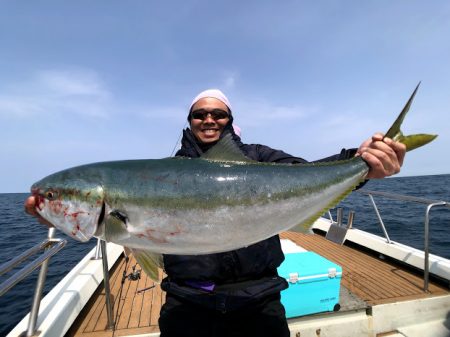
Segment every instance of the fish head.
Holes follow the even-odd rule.
[[[35,205],[37,213],[64,233],[77,240],[84,242],[88,241],[96,232],[100,224],[103,220],[105,207],[104,200],[104,191],[101,184],[90,179],[83,178],[66,170],[49,176],[33,184],[30,190],[36,201]]]

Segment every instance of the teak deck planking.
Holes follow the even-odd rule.
[[[282,238],[290,239],[307,250],[313,251],[341,266],[343,270],[341,285],[345,287],[370,305],[380,304],[444,294],[448,294],[449,290],[430,282],[428,294],[422,290],[423,284],[422,277],[404,267],[395,264],[375,257],[347,246],[340,246],[317,234],[304,234],[293,232],[281,233]],[[128,263],[121,257],[111,271],[110,284],[114,306],[115,330],[107,330],[107,320],[104,289],[102,284],[84,309],[66,336],[84,336],[95,337],[122,336],[154,332],[158,332],[158,319],[161,306],[164,302],[165,296],[159,285],[155,283],[142,272],[139,280],[133,281],[126,278],[122,283],[125,267],[127,276],[132,272],[132,267],[137,264],[132,256]],[[143,289],[148,289],[141,292],[137,292]],[[160,271],[160,277],[164,276]]]
[[[290,239],[304,248],[315,252],[343,267],[343,273],[341,284],[370,305],[374,305],[386,303],[391,303],[398,300],[406,300],[416,298],[426,297],[432,295],[441,295],[449,293],[448,289],[437,285],[431,282],[429,286],[429,295],[423,291],[423,277],[398,264],[377,258],[366,253],[347,246],[340,246],[330,241],[319,235],[308,235],[291,232],[286,232],[281,235],[282,238]]]

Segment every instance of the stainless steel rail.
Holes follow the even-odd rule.
[[[45,250],[41,255],[26,265],[20,270],[11,276],[0,285],[0,297],[40,266],[41,268],[37,281],[30,314],[30,318],[27,331],[25,336],[33,336],[35,332],[37,317],[48,268],[49,259],[63,248],[67,241],[63,239],[54,238],[55,228],[50,228],[48,234],[48,238],[39,244],[29,249],[10,261],[5,263],[0,266],[0,275],[3,275],[22,263],[27,259],[42,250]]]
[[[424,204],[443,203],[442,206],[444,206],[448,208],[450,208],[450,202],[447,202],[439,200],[423,198],[398,194],[386,192],[368,190],[364,189],[359,189],[355,191],[353,192],[355,192],[367,195],[375,195],[385,197],[392,199],[400,200],[405,201],[410,201]]]
[[[5,263],[0,266],[0,276],[11,270],[18,265],[31,256],[44,249],[44,253],[17,272],[2,283],[0,285],[0,297],[22,280],[65,246],[67,240],[55,238],[50,235],[50,231],[54,228],[49,229],[49,238],[37,245],[29,249],[10,261]]]
[[[429,280],[429,214],[432,208],[439,206],[445,207],[450,209],[450,202],[443,201],[416,197],[384,192],[367,190],[363,189],[361,189],[354,191],[366,195],[370,198],[370,199],[375,212],[376,212],[381,227],[388,243],[392,243],[388,235],[386,228],[379,212],[373,196],[378,196],[390,199],[414,202],[422,204],[427,205],[425,210],[424,229],[424,286],[423,288],[425,292],[428,292]]]
[[[387,243],[391,243],[391,241],[386,229],[385,225],[383,221],[374,199],[372,195],[373,194],[368,194],[369,197],[373,207],[378,219],[382,230],[384,234],[387,241]]]
[[[109,272],[107,256],[106,242],[102,240],[99,240],[100,242],[103,270],[104,281],[105,293],[105,298],[106,302],[105,303],[107,311],[107,319],[108,323],[107,328],[109,329],[113,329],[114,327],[114,321],[112,304],[111,299],[111,295],[109,279]]]
[[[111,296],[109,276],[109,269],[108,264],[106,242],[97,238],[97,243],[94,255],[91,259],[94,260],[102,260],[103,278],[104,282],[105,294],[105,303],[107,314],[107,329],[114,329],[115,325],[113,310],[113,305],[111,300]]]

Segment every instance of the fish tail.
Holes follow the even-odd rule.
[[[434,140],[438,135],[422,134],[408,135],[404,136],[400,128],[405,117],[411,105],[417,91],[421,83],[419,82],[403,109],[393,124],[384,136],[399,142],[403,143],[406,147],[406,151],[410,151],[426,144]]]

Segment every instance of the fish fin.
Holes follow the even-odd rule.
[[[437,137],[437,135],[423,134],[418,134],[405,136],[401,133],[394,139],[402,143],[407,146],[407,151],[411,151],[432,141]]]
[[[256,161],[247,158],[232,138],[231,134],[227,133],[225,136],[220,139],[216,145],[215,145],[201,156],[202,159],[211,160],[211,161],[240,162],[247,163]]]
[[[136,260],[144,271],[148,277],[150,277],[154,282],[159,283],[161,282],[159,270],[163,268],[163,259],[162,254],[160,254],[140,249],[130,248],[131,251]]]
[[[113,210],[108,213],[105,219],[104,234],[106,241],[113,241],[122,240],[130,236],[130,235],[127,229],[128,217],[126,213],[122,211],[118,210]]]
[[[435,139],[437,135],[422,134],[414,135],[404,136],[400,128],[404,119],[406,115],[409,110],[416,93],[420,85],[420,81],[397,118],[385,135],[387,137],[400,142],[406,145],[407,151],[413,150],[430,142]]]

